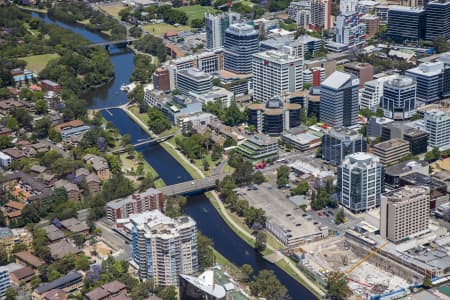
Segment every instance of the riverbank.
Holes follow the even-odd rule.
[[[229,227],[243,240],[250,246],[254,248],[255,246],[255,237],[245,230],[241,225],[234,221],[232,217],[219,198],[217,194],[213,191],[205,194],[219,214]],[[324,291],[322,290],[301,272],[289,258],[283,255],[282,259],[275,263],[280,268],[305,287],[315,295],[319,299],[323,298],[325,295]],[[266,250],[261,253],[265,256],[277,251],[270,242],[270,238],[268,236],[268,242]]]
[[[175,146],[168,141],[163,141],[165,142],[160,143],[161,147],[169,153],[190,175],[194,179],[199,179],[205,177],[203,173],[196,166],[191,164],[187,158],[177,150]],[[125,107],[123,109],[129,117],[133,119],[142,129],[152,137],[157,137],[153,132],[149,130],[147,125],[136,115],[130,107]]]
[[[218,196],[215,192],[209,192],[205,194],[208,198],[213,206],[225,222],[230,228],[234,232],[251,247],[255,248],[255,237],[245,230],[241,225],[234,221]],[[300,271],[291,261],[288,257],[284,256],[281,260],[276,263],[276,265],[319,298],[319,299],[324,297],[325,293]],[[192,177],[196,179],[205,177],[203,173],[195,165],[191,164],[185,156],[176,149],[170,142],[166,141],[160,144],[167,152],[181,164]],[[148,128],[148,126],[128,107],[122,109],[145,131],[151,136],[156,136]],[[273,246],[268,237],[268,243],[267,248],[261,255],[268,255],[276,251],[278,251],[277,246]]]

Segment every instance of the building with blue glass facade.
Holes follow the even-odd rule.
[[[225,32],[224,45],[224,69],[228,71],[240,74],[248,74],[252,72],[252,55],[258,52],[259,48],[259,38],[258,40],[259,33],[250,25],[243,23],[231,24]]]
[[[320,84],[320,121],[332,126],[352,126],[357,124],[359,104],[359,94],[358,96],[359,80],[355,75],[343,72],[336,71]]]

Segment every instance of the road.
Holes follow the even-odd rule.
[[[131,247],[124,237],[123,237],[112,229],[109,225],[100,220],[95,223],[96,228],[98,228],[102,231],[101,235],[101,239],[109,246],[115,251],[123,250],[123,254],[124,254],[122,258],[125,260],[130,260],[132,257],[132,251]]]
[[[323,297],[326,294],[322,290],[299,270],[292,262],[288,257],[282,255],[282,258],[298,276],[304,282],[311,288],[316,292]],[[233,227],[237,228],[240,232],[251,240],[255,240],[255,237],[243,229],[242,229],[240,225],[235,222],[231,217],[216,193],[217,192],[212,192],[213,196],[215,197],[220,209],[227,220],[227,222],[231,223]],[[267,244],[267,248],[271,251],[279,251],[274,249],[270,244]]]

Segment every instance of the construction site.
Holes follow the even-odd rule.
[[[338,271],[344,273],[349,282],[349,286],[353,294],[352,299],[367,299],[372,295],[385,293],[389,291],[398,290],[409,286],[414,282],[405,278],[387,271],[381,265],[374,262],[374,258],[377,254],[378,248],[364,252],[355,248],[355,244],[350,240],[342,236],[303,245],[301,247],[304,252],[303,259],[303,266],[320,277],[324,282],[329,271]],[[398,273],[402,274],[402,270]]]

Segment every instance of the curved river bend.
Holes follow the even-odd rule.
[[[200,231],[212,240],[216,249],[235,265],[250,264],[256,272],[263,269],[272,270],[280,281],[287,288],[291,298],[297,300],[317,299],[313,294],[281,269],[263,259],[261,255],[236,235],[223,220],[209,201],[204,195],[196,195],[188,198],[188,202],[184,209],[185,213],[195,220]],[[87,93],[86,98],[89,102],[91,108],[101,108],[117,106],[126,103],[127,97],[125,93],[120,92],[121,83],[128,83],[134,68],[134,54],[127,50],[121,50],[111,47],[110,52],[110,58],[115,70],[115,79],[108,84]],[[135,150],[143,153],[145,159],[158,173],[167,185],[186,181],[193,179],[178,162],[159,145],[146,145]],[[119,109],[109,109],[110,114],[104,110],[103,115],[109,121],[113,122],[121,134],[129,134],[132,138],[132,144],[139,140],[148,138],[146,132],[135,123],[126,113]],[[105,41],[101,36],[74,24],[67,24],[49,19],[46,15],[33,13],[33,16],[43,19],[46,23],[52,23],[77,33],[93,42],[101,42]]]

